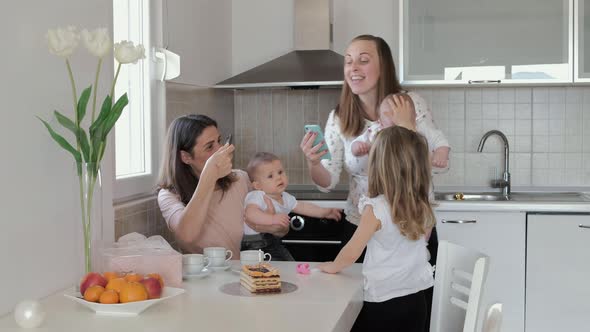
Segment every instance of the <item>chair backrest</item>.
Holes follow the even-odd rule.
[[[475,332],[478,319],[478,314],[483,285],[486,278],[489,258],[479,252],[445,241],[439,241],[438,251],[430,328],[430,332]]]
[[[491,305],[486,314],[485,319],[483,323],[483,332],[500,332],[503,316],[502,311],[502,307],[503,307],[501,303],[496,303]]]

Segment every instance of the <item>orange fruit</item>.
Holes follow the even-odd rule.
[[[104,271],[103,276],[107,281],[107,282],[113,279],[121,277],[122,276],[119,273],[115,272],[108,271],[110,272],[105,272]]]
[[[142,280],[143,279],[143,275],[136,273],[130,273],[124,276],[125,280],[129,282],[138,282]]]
[[[120,293],[122,289],[128,282],[123,278],[116,278],[109,281],[106,286],[106,290],[113,290],[117,292],[118,293]]]
[[[99,302],[103,304],[115,304],[119,302],[119,294],[114,290],[106,290],[100,295],[99,300]]]
[[[144,285],[140,283],[136,282],[129,282],[124,286],[119,294],[119,299],[121,303],[125,303],[139,301],[148,300],[148,293]]]
[[[101,295],[105,290],[102,286],[98,285],[94,285],[94,286],[89,287],[85,290],[84,295],[84,299],[90,302],[98,302],[99,299]]]
[[[147,275],[147,277],[151,277],[157,279],[159,282],[162,288],[164,287],[164,282],[162,277],[157,273],[151,273]]]

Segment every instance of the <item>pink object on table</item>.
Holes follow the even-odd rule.
[[[309,268],[309,264],[305,263],[300,263],[299,265],[298,263],[296,269],[297,273],[306,275],[311,273],[311,272]]]

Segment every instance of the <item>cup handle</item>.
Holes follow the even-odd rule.
[[[271,257],[272,257],[270,253],[265,253],[263,259],[264,262],[266,258],[268,255],[268,261],[266,261],[270,263],[271,261]]]
[[[226,257],[229,252],[229,257],[227,257],[225,261],[227,262],[228,261],[233,257],[233,254],[231,250],[226,250]]]
[[[205,268],[209,267],[209,266],[211,262],[212,261],[210,261],[208,256],[205,256],[205,259],[207,263],[206,264],[204,267]]]

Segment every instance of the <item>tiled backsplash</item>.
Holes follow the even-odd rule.
[[[476,151],[479,141],[484,133],[492,129],[498,129],[505,133],[510,142],[510,168],[513,186],[520,188],[590,186],[590,87],[508,87],[504,88],[458,88],[412,89],[427,99],[437,124],[448,137],[451,145],[450,169],[448,173],[435,176],[434,182],[437,187],[487,187],[490,180],[501,175],[504,161],[501,142],[495,135],[489,138],[482,154]],[[236,167],[244,169],[250,156],[257,151],[269,151],[275,153],[283,160],[292,184],[311,184],[299,145],[303,132],[303,124],[316,123],[324,127],[328,115],[338,101],[339,89],[300,90],[280,89],[262,89],[235,91],[235,101]]]

